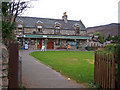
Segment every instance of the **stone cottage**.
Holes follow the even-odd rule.
[[[80,21],[72,20],[68,20],[67,17],[66,12],[65,12],[62,17],[62,19],[57,19],[43,18],[31,17],[27,17],[21,16],[17,17],[16,21],[17,25],[17,29],[15,30],[16,38],[18,41],[20,46],[23,47],[24,47],[24,44],[27,43],[29,47],[29,49],[41,49],[41,48],[43,44],[46,48],[47,49],[54,49],[67,48],[65,47],[69,44],[71,45],[71,49],[77,49],[84,48],[87,44],[91,37],[87,35],[87,32],[85,27],[81,20]]]

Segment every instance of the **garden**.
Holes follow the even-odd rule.
[[[38,60],[42,63],[45,64],[65,76],[76,81],[76,82],[81,83],[88,87],[90,87],[90,83],[94,82],[93,81],[94,75],[94,51],[83,51],[85,52],[81,51],[44,51],[46,52],[36,51],[38,52],[33,52],[29,54]]]

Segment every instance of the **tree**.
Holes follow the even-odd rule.
[[[27,9],[25,8],[30,8],[29,3],[29,1],[25,1],[19,0],[15,1],[17,0],[11,0],[11,2],[2,2],[2,9],[3,17],[4,21],[10,21],[11,25],[14,21],[15,22],[16,17],[21,14]]]
[[[111,37],[110,33],[106,39],[107,41],[111,41],[112,39],[112,35]]]
[[[119,40],[119,39],[118,35],[115,35],[112,39],[113,41],[118,42]]]
[[[2,2],[2,34],[3,42],[6,43],[8,43],[12,38],[12,40],[15,39],[14,36],[13,30],[15,29],[16,25],[15,24],[15,20],[17,16],[23,13],[26,9],[26,8],[30,8],[29,3],[29,1],[25,1],[17,0],[18,1],[14,0],[9,1],[11,2]]]
[[[97,32],[96,32],[93,34],[99,36],[99,39],[102,44],[103,44],[105,40],[104,39],[103,35],[101,33]]]

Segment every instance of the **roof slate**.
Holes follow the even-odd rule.
[[[20,21],[19,20],[23,21],[23,23],[24,27],[29,28],[35,28],[36,23],[39,21],[43,22],[43,28],[54,28],[55,22],[57,22],[61,24],[61,29],[65,30],[63,29],[70,30],[74,30],[74,24],[76,24],[76,23],[80,25],[81,30],[86,30],[85,26],[84,25],[81,20],[79,21],[72,20],[68,20],[67,24],[66,22],[65,24],[64,20],[60,19],[55,19],[45,18],[31,17],[22,16],[18,16],[16,19],[16,22]]]

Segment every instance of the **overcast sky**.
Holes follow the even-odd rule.
[[[64,12],[67,12],[68,18],[68,20],[82,20],[82,21],[86,27],[89,27],[103,25],[113,23],[117,23],[118,21],[118,3],[120,0],[39,0],[35,1],[31,1],[33,7],[34,5],[34,8],[27,9],[27,11],[21,16],[28,16],[35,17],[48,18],[61,19]]]

